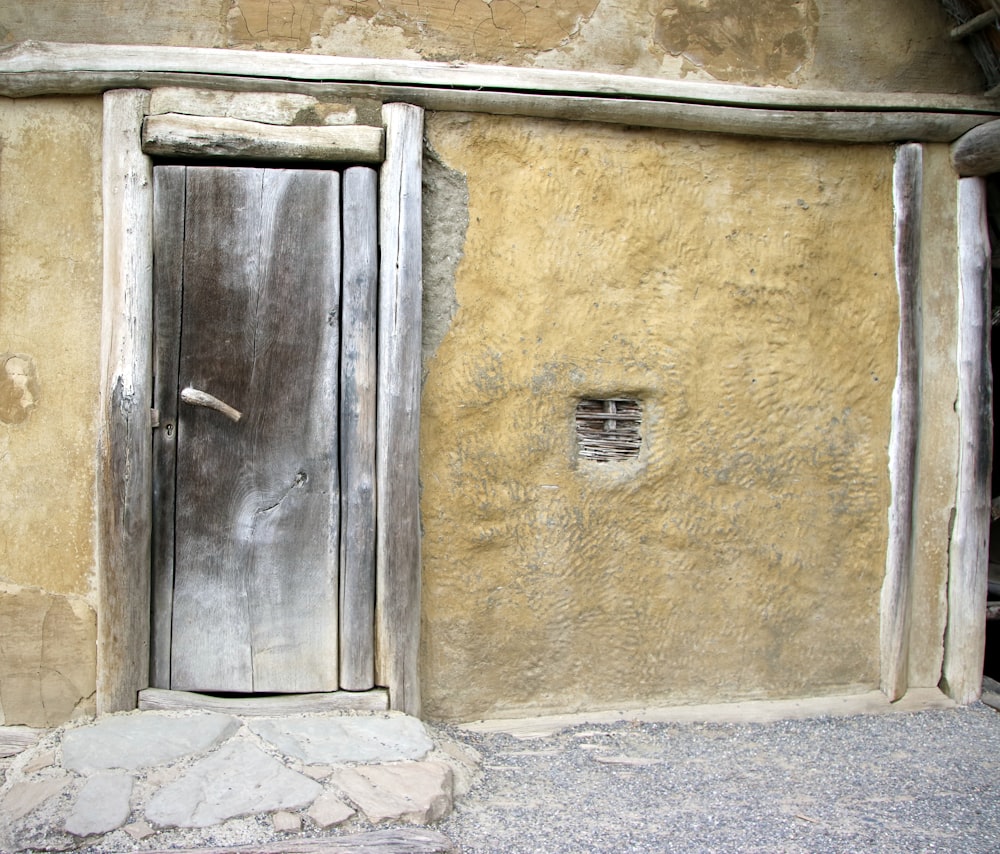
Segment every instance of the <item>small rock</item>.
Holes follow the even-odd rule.
[[[138,841],[146,838],[152,835],[156,832],[146,820],[140,820],[127,825],[123,829],[130,837]]]
[[[78,794],[73,808],[65,823],[65,830],[76,836],[87,836],[109,832],[123,826],[130,812],[129,801],[132,793],[133,779],[128,773],[117,771],[97,773],[87,780]]]
[[[302,827],[302,821],[300,816],[296,813],[285,811],[281,811],[273,814],[272,819],[274,829],[279,832],[300,832]]]
[[[336,794],[331,792],[326,792],[316,800],[307,812],[308,817],[319,827],[325,829],[342,823],[355,814],[355,810],[350,807],[338,798]]]
[[[425,824],[441,818],[450,812],[453,802],[453,781],[451,768],[442,762],[425,761],[421,762],[406,762],[341,769],[331,779],[343,793],[361,809],[372,823],[388,820],[399,820],[417,824]]]
[[[24,765],[22,772],[26,775],[30,775],[44,768],[52,766],[56,760],[56,753],[54,749],[48,749],[40,752]]]

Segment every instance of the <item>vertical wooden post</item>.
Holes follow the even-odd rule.
[[[889,538],[880,612],[881,689],[892,702],[901,698],[908,688],[908,655],[911,611],[911,588],[916,457],[919,425],[919,322],[920,232],[922,192],[922,145],[913,143],[900,146],[897,152],[893,178],[893,193],[895,217],[895,264],[899,303],[898,368],[892,401],[892,423],[889,447],[889,464],[892,495],[889,516]]]
[[[992,453],[992,380],[990,358],[990,304],[991,256],[986,217],[986,190],[984,178],[971,177],[959,180],[958,205],[959,255],[959,392],[957,409],[959,417],[959,462],[957,495],[949,558],[948,613],[941,687],[958,703],[970,703],[980,696],[984,655]]]
[[[378,333],[377,456],[377,592],[379,603],[376,619],[378,683],[389,688],[391,707],[415,715],[421,714],[418,669],[420,614],[419,429],[422,307],[421,180],[423,109],[408,104],[385,104],[382,113],[386,131],[386,158],[381,170],[379,228],[381,251]]]
[[[378,210],[377,171],[359,165],[345,170],[343,178],[343,231],[342,338],[340,384],[341,516],[340,561],[340,687],[356,692],[374,687],[375,549],[377,508],[375,483],[377,384],[377,335],[375,327],[377,312],[378,272],[377,220]]]
[[[145,90],[114,90],[104,94],[103,169],[104,266],[101,353],[101,412],[98,479],[98,571],[99,585],[97,711],[103,713],[136,708],[138,691],[148,686],[151,499],[151,440],[150,431],[152,294],[151,279],[152,187],[151,161],[141,153],[140,133],[149,95]]]

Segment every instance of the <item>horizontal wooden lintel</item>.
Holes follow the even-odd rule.
[[[15,97],[51,94],[94,93],[116,88],[153,88],[161,86],[192,86],[240,91],[275,91],[408,102],[430,109],[560,118],[793,139],[852,142],[951,141],[981,123],[1000,117],[1000,104],[994,99],[946,94],[843,92],[751,86],[557,70],[398,60],[367,59],[206,48],[88,45],[25,42],[0,50],[0,95]]]
[[[384,132],[382,128],[357,125],[322,127],[281,126],[237,119],[191,116],[170,113],[146,117],[143,128],[142,147],[146,154],[165,156],[200,156],[211,155],[242,159],[298,160],[320,160],[327,162],[381,163],[384,152]]]

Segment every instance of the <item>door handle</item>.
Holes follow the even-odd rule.
[[[180,399],[187,404],[209,408],[221,413],[235,422],[239,422],[242,413],[209,393],[188,386],[180,392]]]

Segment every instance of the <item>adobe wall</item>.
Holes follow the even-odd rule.
[[[635,704],[800,695],[878,687],[878,605],[887,537],[889,412],[896,367],[897,301],[892,252],[892,148],[793,145],[585,125],[438,114],[429,119],[427,142],[444,164],[465,176],[469,199],[468,228],[455,282],[456,313],[427,367],[422,416],[425,706],[430,717],[477,717]],[[644,405],[643,447],[636,461],[596,463],[579,457],[573,415],[580,398],[635,397]]]
[[[101,298],[101,195],[100,184],[101,106],[99,99],[0,99],[0,361],[0,580],[0,724],[51,725],[92,709],[95,681],[94,496]]]
[[[427,716],[454,719],[628,705],[816,695],[878,686],[879,593],[885,564],[889,491],[887,460],[898,312],[892,262],[892,147],[790,143],[563,122],[439,113],[427,115],[425,170],[425,374],[421,455],[424,594],[422,681]],[[7,356],[0,418],[0,724],[50,725],[93,710],[96,613],[94,515],[101,315],[101,100],[95,97],[0,100],[0,352]],[[960,45],[947,42],[945,15],[929,0],[900,13],[895,1],[538,2],[527,16],[503,0],[412,4],[203,0],[123,5],[115,0],[23,4],[0,20],[0,38],[212,46],[511,64],[813,88],[979,92],[980,76]],[[924,293],[928,440],[922,445],[911,679],[915,685],[935,685],[940,672],[949,517],[954,494],[953,182],[945,146],[927,146],[929,274]],[[638,461],[600,464],[578,458],[572,415],[579,398],[622,393],[643,402],[643,446]]]

